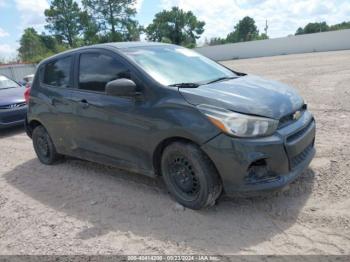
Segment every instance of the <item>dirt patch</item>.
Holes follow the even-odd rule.
[[[343,51],[229,61],[224,64],[240,71],[286,82],[296,87],[307,102],[317,121],[316,157],[308,170],[285,191],[258,198],[234,199],[221,199],[218,205],[208,210],[196,211],[179,208],[167,193],[162,182],[138,175],[80,160],[69,160],[51,167],[41,165],[36,158],[30,140],[20,128],[0,132],[0,254],[7,254],[200,254],[350,254],[350,151],[349,147],[350,139],[350,51]]]

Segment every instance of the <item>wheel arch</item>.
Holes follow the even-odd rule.
[[[25,126],[26,132],[29,137],[31,138],[32,136],[33,130],[38,126],[43,126],[43,124],[39,121],[35,119],[31,120],[28,122],[26,119]]]

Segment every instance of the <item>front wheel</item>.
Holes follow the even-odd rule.
[[[175,142],[166,147],[162,155],[161,165],[162,175],[168,189],[174,198],[181,204],[186,207],[193,209],[199,209],[214,205],[222,190],[222,186],[221,181],[215,167],[209,158],[195,145],[183,142]]]
[[[62,158],[62,156],[61,155],[57,153],[56,149],[48,133],[44,127],[42,126],[38,126],[33,130],[32,137],[34,149],[40,162],[47,165],[51,165],[58,161],[58,160]]]

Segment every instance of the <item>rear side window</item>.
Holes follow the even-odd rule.
[[[86,53],[80,55],[79,70],[79,88],[81,89],[100,92],[104,92],[106,84],[111,81],[121,78],[130,78],[130,74],[126,66],[115,58],[111,56],[105,54],[99,53]]]
[[[69,87],[70,83],[70,79],[71,65],[72,58],[70,57],[67,57],[54,61],[46,64],[44,69],[43,82],[43,83],[51,86],[64,87]]]

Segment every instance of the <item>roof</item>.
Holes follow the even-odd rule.
[[[169,44],[157,42],[146,42],[136,41],[134,42],[115,42],[99,44],[81,47],[72,49],[59,53],[47,58],[42,60],[39,64],[40,64],[46,61],[60,56],[65,54],[69,54],[75,51],[84,49],[93,48],[101,48],[106,47],[106,48],[110,47],[118,49],[124,49],[136,47],[158,46],[163,45],[171,45]]]
[[[97,46],[112,46],[116,48],[121,49],[137,47],[155,46],[164,45],[169,45],[165,43],[155,42],[145,42],[137,41],[135,42],[118,42],[108,43],[96,45]]]

